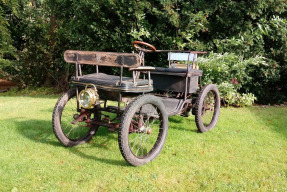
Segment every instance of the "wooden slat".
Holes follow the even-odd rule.
[[[66,62],[71,63],[76,63],[78,58],[78,63],[81,64],[97,65],[104,66],[111,66],[118,67],[122,66],[128,68],[132,68],[140,66],[140,59],[138,55],[139,54],[127,53],[106,52],[85,51],[70,50],[66,50],[64,54],[64,58]]]

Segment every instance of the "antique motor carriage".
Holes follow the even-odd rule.
[[[121,153],[126,161],[135,167],[149,162],[157,157],[163,148],[167,134],[168,128],[168,116],[179,115],[187,117],[191,114],[195,116],[195,123],[199,132],[205,132],[215,127],[218,120],[220,108],[220,98],[218,90],[215,85],[209,84],[202,87],[201,82],[202,71],[198,69],[197,56],[206,52],[190,51],[166,50],[158,50],[153,46],[147,43],[135,40],[132,44],[139,53],[124,53],[68,50],[64,54],[64,58],[66,62],[75,64],[75,76],[72,77],[70,82],[71,88],[60,97],[55,106],[53,113],[53,130],[58,140],[64,145],[70,147],[78,145],[90,141],[97,131],[99,127],[107,127],[110,131],[114,131],[118,132],[118,142]],[[145,66],[145,54],[150,54],[163,53],[167,55],[168,67]],[[119,76],[101,73],[98,66],[118,67],[120,72]],[[95,65],[95,73],[82,75],[81,65]],[[123,76],[124,68],[128,68],[129,75]]]

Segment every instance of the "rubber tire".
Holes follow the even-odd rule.
[[[155,96],[151,95],[142,95],[133,100],[128,106],[123,114],[121,119],[121,123],[119,128],[118,141],[120,150],[122,155],[126,161],[130,164],[134,166],[140,166],[145,164],[155,159],[160,153],[164,145],[166,138],[168,130],[168,116],[165,107],[163,103],[160,99]],[[163,124],[162,135],[160,138],[158,145],[153,150],[153,151],[148,157],[144,158],[139,158],[133,154],[129,146],[128,138],[129,134],[129,128],[131,120],[134,115],[136,111],[139,107],[144,105],[145,104],[152,104],[158,107],[159,110],[162,115]]]
[[[199,132],[204,133],[202,132],[206,132],[212,129],[216,126],[219,117],[220,109],[220,95],[216,85],[212,84],[208,84],[204,86],[199,93],[197,100],[195,104],[195,122]],[[214,113],[210,124],[206,127],[203,123],[201,115],[202,113],[202,106],[205,98],[210,91],[213,91],[215,94],[216,98],[215,102],[216,102],[214,110]]]
[[[64,133],[61,126],[61,119],[62,113],[67,102],[72,98],[76,96],[76,88],[71,88],[60,97],[57,102],[54,108],[52,120],[53,128],[54,133],[56,137],[64,146],[71,147],[85,143],[90,141],[96,133],[98,129],[98,126],[90,128],[90,129],[85,136],[84,136],[78,140],[72,140],[67,137]]]

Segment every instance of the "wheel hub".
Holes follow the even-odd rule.
[[[142,133],[151,134],[152,133],[152,129],[148,127],[143,126],[139,128],[139,132]]]

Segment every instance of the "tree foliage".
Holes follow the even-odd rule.
[[[5,11],[4,0],[0,1],[0,46],[0,62],[1,66],[0,71],[0,77],[4,75],[8,76],[9,75],[8,71],[6,71],[11,65],[11,60],[15,59],[15,51],[16,51],[12,44],[12,40],[10,32],[8,28],[9,27],[9,23],[5,17],[10,16]]]
[[[212,77],[210,73],[205,73],[207,82],[207,77],[219,84],[223,82],[229,82],[234,79],[242,85],[237,91],[244,93],[254,93],[258,98],[260,102],[279,102],[286,101],[287,89],[287,50],[287,15],[286,11],[287,5],[285,0],[265,0],[257,1],[235,0],[158,0],[154,1],[140,0],[127,1],[121,0],[23,0],[0,0],[0,64],[1,76],[11,77],[19,82],[24,86],[32,85],[37,86],[44,85],[48,86],[67,87],[69,78],[73,71],[73,66],[63,62],[63,52],[68,49],[108,51],[127,52],[132,52],[131,41],[136,40],[142,40],[151,43],[158,49],[179,49],[205,51],[216,53],[230,59],[230,70],[238,70],[237,76],[227,79],[224,75],[227,71],[218,71],[220,78]],[[147,57],[152,65],[166,65],[166,57],[151,54]],[[210,63],[218,61],[212,55],[207,57]],[[213,71],[223,62],[210,66]],[[118,71],[114,69],[109,73]],[[93,70],[89,68],[84,70]]]

